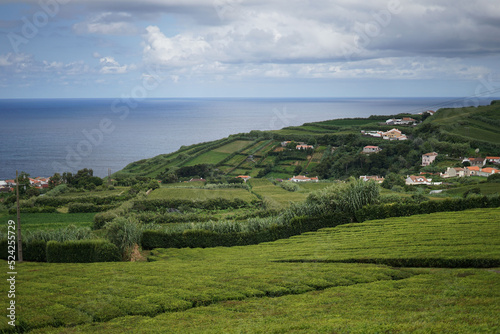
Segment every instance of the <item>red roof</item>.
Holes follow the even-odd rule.
[[[489,160],[500,160],[500,157],[495,157],[487,156],[486,159]]]
[[[494,168],[489,168],[489,167],[487,168],[483,168],[482,171],[483,172],[491,174],[499,173],[500,171]]]
[[[480,171],[480,168],[477,166],[471,166],[469,167],[465,167],[469,170],[476,171]]]
[[[371,148],[376,149],[380,147],[376,146],[365,146],[365,148]]]

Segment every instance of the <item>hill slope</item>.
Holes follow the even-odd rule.
[[[131,163],[121,171],[114,174],[115,178],[143,176],[161,179],[165,182],[176,182],[180,180],[188,180],[193,177],[213,178],[222,176],[233,177],[240,175],[255,177],[289,178],[295,175],[319,176],[323,178],[343,178],[353,175],[384,175],[390,172],[414,173],[419,171],[421,155],[428,152],[437,151],[441,154],[456,158],[472,154],[479,147],[481,154],[499,156],[500,152],[500,103],[494,102],[489,106],[441,109],[416,127],[398,126],[410,139],[406,141],[389,141],[361,135],[360,130],[381,130],[386,131],[394,127],[383,124],[390,116],[373,116],[366,118],[332,120],[306,124],[274,131],[254,131],[244,134],[236,134],[220,140],[183,147],[175,152]],[[362,154],[362,148],[367,145],[377,145],[383,149],[379,154],[368,155]],[[302,143],[314,146],[313,150],[296,150],[294,144]],[[205,164],[212,167],[203,170],[190,168]],[[291,146],[283,147],[283,141],[292,141]],[[422,115],[410,115],[416,120],[422,119]]]

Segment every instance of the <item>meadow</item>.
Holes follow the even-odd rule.
[[[20,329],[30,333],[164,333],[312,333],[368,333],[387,332],[492,333],[500,331],[500,268],[412,268],[363,263],[370,259],[397,258],[403,259],[424,258],[451,260],[487,258],[500,263],[499,209],[483,209],[451,213],[440,213],[345,225],[309,233],[275,242],[243,247],[194,249],[159,249],[151,251],[150,262],[72,264],[18,263],[16,303]],[[5,318],[0,325],[0,330],[9,331]]]

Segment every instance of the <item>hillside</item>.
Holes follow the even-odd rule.
[[[498,209],[481,209],[452,213],[441,213],[344,225],[275,242],[243,247],[195,249],[158,249],[151,252],[150,262],[120,263],[66,264],[62,265],[30,262],[19,264],[17,311],[23,331],[31,333],[158,333],[166,330],[172,333],[291,333],[434,332],[463,333],[498,332],[500,325],[498,318],[500,299],[500,276],[497,269],[480,269],[485,263],[500,264]],[[404,268],[418,263],[431,268]],[[395,259],[407,265],[392,268]],[[2,321],[0,331],[9,329]],[[458,263],[467,268],[452,269]],[[381,264],[366,264],[371,261]]]
[[[160,179],[165,183],[182,181],[194,178],[216,178],[224,177],[233,178],[239,175],[285,179],[297,175],[318,176],[322,179],[342,179],[350,176],[371,175],[385,175],[391,172],[403,174],[416,173],[420,171],[421,154],[436,151],[449,157],[452,165],[460,157],[478,155],[475,151],[479,149],[479,155],[500,155],[500,103],[493,102],[488,106],[461,108],[441,108],[435,115],[427,117],[420,115],[373,116],[367,118],[359,118],[332,120],[305,124],[273,131],[253,131],[249,133],[233,135],[216,141],[181,147],[178,151],[131,163],[127,167],[112,176],[118,179],[125,179],[129,177],[150,177]],[[390,141],[362,135],[360,130],[371,131],[387,131],[397,126],[409,139],[405,141]],[[389,118],[406,117],[425,121],[415,126],[403,126],[387,125],[383,123]],[[369,145],[377,145],[382,149],[379,154],[367,155],[362,153],[363,147]],[[294,149],[297,144],[311,145],[311,149]],[[283,142],[291,142],[288,146]]]

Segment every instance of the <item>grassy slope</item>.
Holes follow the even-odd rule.
[[[213,190],[203,189],[177,188],[167,187],[165,188],[160,188],[153,191],[148,197],[148,199],[176,199],[199,200],[204,200],[218,198],[222,198],[232,200],[236,198],[239,198],[245,201],[250,202],[258,198],[247,190],[238,188],[218,189]]]
[[[241,155],[223,164],[220,169],[226,172],[238,167],[249,154],[258,156],[263,154],[279,144],[279,141],[267,140],[258,140],[254,143],[250,140],[236,140],[202,154],[195,153],[196,149],[207,147],[217,142],[222,142],[228,138],[216,141],[204,143],[185,148],[181,151],[148,159],[133,163],[118,173],[122,174],[155,176],[169,167],[206,163],[217,164],[230,154],[248,147]],[[433,116],[428,118],[424,123],[431,123],[439,128],[441,132],[453,135],[461,140],[477,141],[486,143],[489,150],[497,150],[490,145],[500,145],[500,133],[498,129],[500,118],[500,104],[475,108],[457,108],[453,109],[447,108],[441,109]],[[300,126],[289,127],[269,132],[282,136],[305,135],[311,138],[327,134],[332,135],[338,135],[353,134],[359,136],[359,130],[363,128],[378,129],[386,129],[386,127],[378,124],[391,116],[380,116],[372,119],[343,119],[304,124]],[[287,170],[278,166],[268,176],[280,178],[292,177],[293,169]],[[256,175],[259,171],[250,164],[247,170],[240,168],[230,175],[241,173]],[[184,162],[178,158],[181,153],[194,156],[194,158]],[[316,155],[314,164],[322,157]]]
[[[500,261],[499,209],[483,209],[448,214],[443,213],[353,224],[320,231],[276,242],[244,247],[197,249],[171,249],[153,251],[157,261],[148,263],[55,264],[31,263],[18,264],[17,296],[17,313],[24,326],[41,328],[31,333],[123,333],[159,333],[167,330],[173,333],[256,333],[297,333],[438,332],[461,333],[494,332],[500,331],[500,275],[498,270],[482,269],[401,269],[371,264],[310,262],[306,263],[273,262],[298,258],[315,260],[353,258],[360,260],[372,257],[389,256],[415,257],[415,249],[420,249],[419,256],[439,256],[447,258],[470,256],[490,256]],[[52,328],[48,325],[78,327]],[[4,319],[0,328],[7,328]]]

